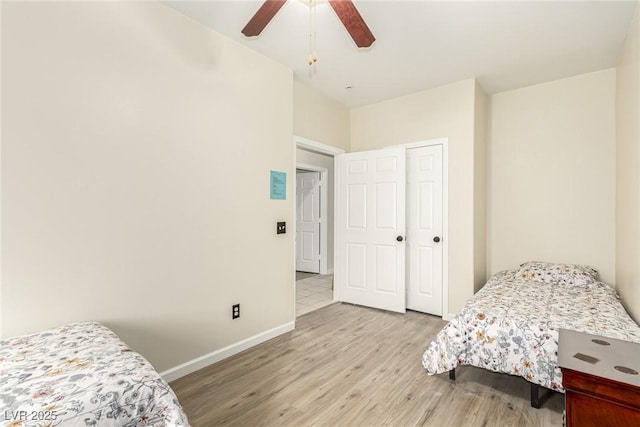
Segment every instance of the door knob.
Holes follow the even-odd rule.
[[[439,236],[435,236],[433,239],[433,241],[437,243],[441,241],[439,240],[441,240]]]
[[[399,236],[401,235],[397,236],[396,240],[399,242],[402,242],[403,240],[403,236]]]

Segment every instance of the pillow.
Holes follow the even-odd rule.
[[[590,285],[597,282],[597,270],[591,267],[573,264],[559,264],[543,262],[525,262],[516,273],[516,277],[527,280],[568,285],[578,285],[583,286]]]

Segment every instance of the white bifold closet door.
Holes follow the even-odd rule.
[[[405,214],[406,156],[404,147],[344,154],[337,157],[339,192],[337,213],[339,217],[336,280],[338,284],[338,298],[346,302],[398,312],[405,312]]]
[[[400,147],[344,154],[337,156],[337,197],[336,296],[341,301],[403,313],[406,308],[442,316],[443,256],[442,244],[443,218],[443,145],[407,149]]]
[[[442,145],[435,145],[407,150],[407,221],[407,272],[408,276],[407,297],[407,308],[435,315],[443,315],[442,299],[443,271],[443,246],[442,242],[443,220],[443,160]]]

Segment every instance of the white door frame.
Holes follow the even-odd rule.
[[[442,244],[443,248],[442,297],[442,316],[443,320],[451,320],[454,316],[449,314],[449,303],[448,292],[449,288],[448,273],[448,243],[449,239],[448,226],[448,169],[449,164],[448,159],[448,138],[440,138],[384,147],[387,148],[402,146],[407,149],[424,147],[438,145],[442,145],[443,151],[443,198],[442,202],[443,206],[443,233]]]
[[[324,275],[328,274],[327,251],[327,236],[328,238],[327,223],[328,214],[327,207],[328,192],[327,183],[327,177],[328,169],[312,165],[296,162],[296,174],[299,169],[302,170],[319,173],[320,191],[320,234],[319,238],[320,250],[320,256],[319,273]],[[297,209],[296,211],[296,228],[297,226]],[[294,197],[294,203],[298,202]],[[297,229],[294,230],[297,236]]]
[[[293,157],[294,169],[298,168],[297,155],[297,149],[299,148],[330,156],[335,158],[336,155],[345,153],[345,150],[305,138],[293,135]],[[334,190],[334,272],[336,267],[336,251],[335,251],[337,232],[335,221],[336,221],[336,193]],[[293,308],[293,318],[295,323],[296,315],[296,309],[295,305],[296,297],[296,278],[295,269],[292,273],[294,301]],[[320,206],[326,210],[321,214],[326,219],[327,198],[325,193],[324,199],[325,203]],[[293,240],[293,265],[295,266],[296,255],[295,246],[295,237]],[[293,218],[296,218],[296,206],[295,193],[294,191]],[[327,258],[326,253],[321,256],[321,273],[322,271],[322,260],[324,260],[326,269]],[[326,249],[326,233],[327,227],[322,227],[325,231],[325,237],[324,244],[320,246]],[[322,184],[322,191],[327,191],[327,186]],[[334,158],[334,177],[337,176]],[[302,168],[309,168],[309,165],[301,165]],[[327,169],[321,168],[325,170],[324,177],[326,178]],[[334,288],[334,300],[336,300],[335,286]],[[334,189],[337,185],[334,178]],[[294,221],[294,237],[295,235],[295,223]],[[321,243],[323,237],[321,231]]]

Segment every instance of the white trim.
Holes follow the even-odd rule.
[[[321,226],[320,233],[320,259],[319,274],[327,275],[328,259],[327,253],[328,229],[327,221],[328,217],[327,203],[328,199],[328,182],[327,177],[328,169],[312,165],[300,163],[296,163],[296,169],[302,169],[314,172],[318,172],[320,176],[320,184],[321,188],[320,195],[320,205],[321,209],[320,216],[320,222]],[[296,194],[298,193],[294,191],[294,203],[297,206]],[[297,209],[296,211],[296,227],[297,225]],[[294,227],[294,232],[298,231]]]
[[[448,138],[439,138],[437,139],[427,140],[385,147],[385,148],[400,147],[404,147],[407,149],[438,145],[442,145],[443,149],[443,236],[442,240],[443,246],[443,275],[442,304],[443,320],[448,320],[453,317],[450,313],[448,315],[449,305],[449,274],[449,265],[448,260],[449,248],[448,244],[449,238],[448,228],[449,184],[448,175],[449,177],[449,149]]]
[[[442,145],[448,150],[448,138],[439,138],[435,139],[401,144],[387,146],[383,147],[386,148],[405,147],[406,149],[426,147],[427,146]]]
[[[234,355],[285,333],[294,330],[296,323],[292,321],[267,331],[258,334],[231,345],[202,356],[169,369],[160,373],[160,374],[168,383],[212,364]]]
[[[333,264],[334,268],[333,293],[333,297],[334,301],[342,301],[342,296],[340,290],[342,284],[338,282],[341,278],[342,264],[340,254],[341,256],[341,250],[339,230],[341,229],[340,221],[341,215],[340,216],[341,208],[339,195],[341,186],[340,174],[342,159],[341,155],[334,156],[334,260]]]
[[[442,319],[446,321],[451,321],[456,315],[457,314],[449,313],[447,314],[442,316]]]
[[[443,234],[446,238],[442,239],[443,245],[443,308],[442,306],[443,313],[448,313],[449,307],[449,263],[448,261],[449,247],[448,243],[450,239],[448,224],[449,214],[448,215],[449,197],[449,182],[448,178],[449,174],[449,152],[448,139],[444,138],[442,141],[443,153]]]
[[[293,189],[292,191],[293,197],[292,209],[293,227],[290,227],[290,230],[293,230],[293,246],[292,255],[293,261],[292,266],[291,277],[293,300],[292,314],[294,326],[295,329],[295,321],[297,317],[296,281],[296,265],[297,259],[295,235],[296,235],[297,207],[296,202],[297,180],[290,179]],[[292,147],[292,153],[294,172],[295,174],[295,170],[297,158],[297,147],[296,138],[294,135]]]
[[[312,151],[333,156],[340,154],[345,153],[345,150],[335,147],[314,141],[298,136],[294,136],[294,145],[298,148],[306,149]]]

